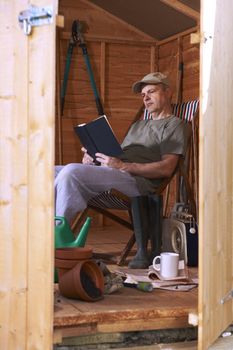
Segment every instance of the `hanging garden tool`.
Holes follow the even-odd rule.
[[[87,47],[85,42],[84,39],[82,29],[83,31],[83,23],[78,20],[74,20],[72,26],[72,33],[67,52],[67,57],[66,61],[64,77],[63,82],[61,94],[61,114],[63,114],[65,99],[66,90],[71,60],[72,55],[74,47],[78,45],[82,50],[83,55],[87,69],[91,84],[94,94],[98,113],[100,117],[101,116],[105,114],[103,108],[97,89],[94,77],[89,58]]]

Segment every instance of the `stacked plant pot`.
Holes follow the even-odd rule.
[[[102,272],[98,265],[92,260],[92,248],[88,247],[72,247],[68,248],[59,248],[55,249],[55,266],[58,270],[59,286],[60,293],[64,296],[68,298],[76,299],[80,299],[86,301],[95,301],[99,300],[103,298],[104,284],[104,277]]]

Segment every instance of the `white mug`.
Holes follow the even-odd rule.
[[[165,278],[172,278],[177,277],[178,273],[179,261],[179,255],[178,253],[170,252],[164,252],[157,256],[153,259],[153,268],[157,271],[159,271],[161,276]]]

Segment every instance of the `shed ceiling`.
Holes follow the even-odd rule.
[[[88,1],[102,8],[110,13],[133,26],[157,40],[162,40],[197,26],[199,21],[200,4],[200,0],[121,0],[90,0]]]

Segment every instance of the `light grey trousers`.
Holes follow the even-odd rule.
[[[69,223],[71,223],[77,213],[85,209],[89,200],[100,193],[111,189],[115,189],[125,194],[130,197],[134,197],[140,195],[135,178],[128,173],[105,166],[86,165],[77,163],[73,163],[63,166],[55,166],[55,215],[60,216],[65,216]]]

